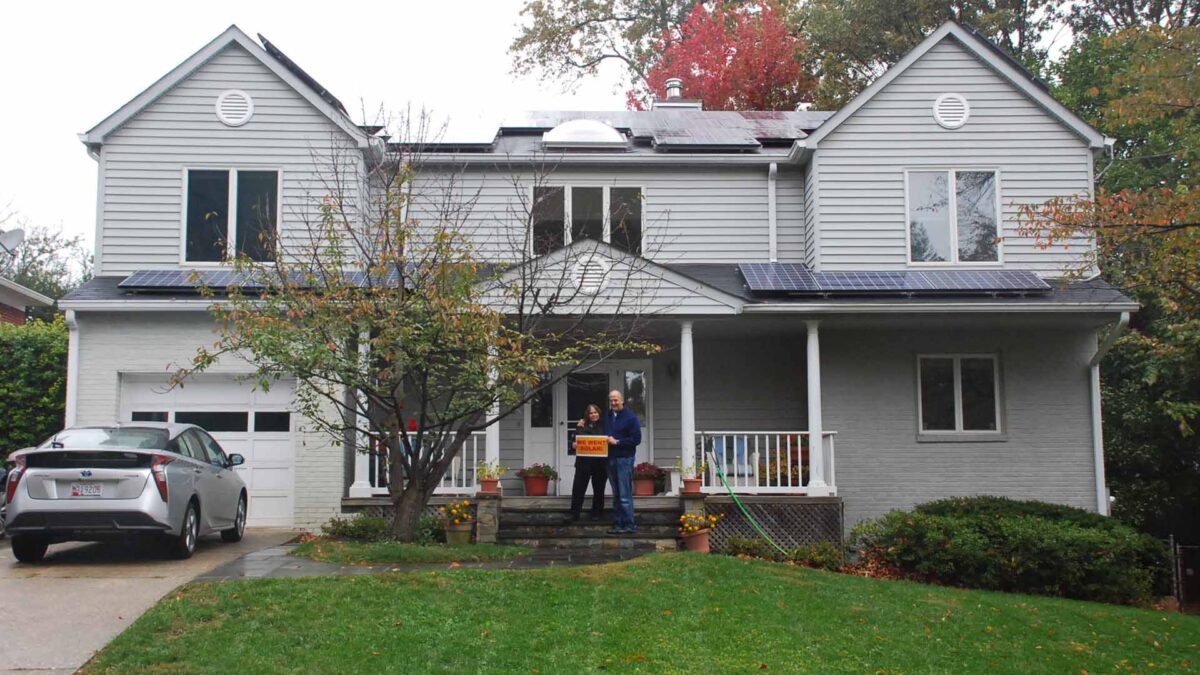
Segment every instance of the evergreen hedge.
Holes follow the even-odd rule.
[[[62,428],[64,419],[68,333],[64,320],[59,317],[50,322],[37,321],[22,325],[0,323],[0,460],[13,451],[38,444]]]
[[[1111,518],[1066,506],[993,497],[954,498],[917,506],[913,512],[893,511],[855,527],[851,539],[861,558],[914,579],[982,589],[1018,592],[1124,604],[1144,604],[1159,592],[1168,571],[1166,547],[1160,542]]]

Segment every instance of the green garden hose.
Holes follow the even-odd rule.
[[[709,449],[708,454],[722,482],[733,501],[738,507],[746,519],[760,536],[786,557],[789,553],[772,539],[756,520],[748,511],[734,492],[727,481],[723,471],[722,465],[716,461],[715,453]]]

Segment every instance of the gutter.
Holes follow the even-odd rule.
[[[975,313],[998,312],[1014,313],[1027,312],[1101,313],[1119,311],[1126,314],[1139,308],[1135,303],[1110,304],[1033,302],[1017,303],[959,303],[946,302],[921,304],[909,303],[824,303],[819,304],[795,303],[747,304],[743,311],[748,314],[823,314],[856,313],[886,314],[949,313],[960,312]]]
[[[1099,367],[1102,360],[1122,333],[1127,329],[1131,314],[1126,310],[1121,315],[1117,323],[1112,326],[1096,351],[1089,361],[1090,381],[1090,398],[1095,489],[1096,511],[1102,515],[1109,515],[1109,501],[1107,491],[1105,474],[1102,417],[1102,393]]]
[[[608,154],[593,153],[575,154],[535,153],[507,154],[456,153],[428,153],[420,156],[420,162],[429,165],[471,165],[506,166],[514,164],[530,164],[547,167],[601,165],[615,165],[626,166],[644,164],[666,164],[676,166],[696,165],[735,166],[762,166],[780,162],[787,159],[788,155],[747,153],[743,154],[685,154],[681,153],[651,154],[616,153]]]
[[[69,336],[68,343],[66,393],[65,402],[65,426],[70,427],[76,424],[77,413],[79,358],[79,329],[74,311],[68,309],[65,313],[65,320]]]

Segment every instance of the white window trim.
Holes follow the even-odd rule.
[[[904,208],[903,221],[905,236],[905,248],[907,265],[911,267],[922,267],[926,268],[967,266],[974,267],[1001,267],[1004,263],[1004,215],[1001,209],[1002,173],[998,167],[980,167],[958,166],[952,167],[935,166],[931,167],[911,167],[903,170]],[[944,262],[925,262],[912,260],[912,238],[910,218],[910,180],[909,175],[914,172],[944,172],[949,174],[949,199],[948,208],[950,216],[950,248],[952,260]],[[995,176],[995,205],[997,234],[997,261],[959,261],[957,211],[957,172],[992,172]]]
[[[236,206],[237,194],[237,176],[240,171],[274,171],[277,175],[277,195],[275,233],[277,241],[282,230],[283,210],[283,182],[284,172],[282,167],[254,165],[191,165],[182,167],[179,260],[181,265],[197,268],[219,268],[229,266],[227,262],[193,261],[187,260],[187,224],[189,181],[189,172],[193,170],[204,171],[227,171],[229,175],[227,212],[227,251],[233,250],[236,244],[237,228]],[[257,261],[269,264],[272,261]]]
[[[1000,372],[1000,359],[998,353],[927,353],[917,355],[917,389],[916,394],[918,439],[935,437],[959,439],[973,437],[988,439],[1003,439],[1006,432],[1003,420],[1002,390]],[[961,363],[962,359],[991,359],[993,366],[993,374],[996,430],[964,430],[961,371]],[[923,402],[922,361],[933,359],[952,359],[955,417],[955,430],[928,430],[923,428]]]
[[[621,189],[626,188],[639,190],[641,229],[641,253],[631,254],[644,256],[646,248],[646,191],[644,185],[636,185],[614,184],[610,185],[556,183],[552,184],[536,185],[529,186],[529,197],[530,211],[527,240],[527,245],[530,257],[538,257],[534,249],[534,224],[532,214],[533,209],[536,204],[536,188],[564,188],[563,247],[574,243],[571,229],[572,197],[573,188],[597,188],[602,190],[602,238],[604,243],[611,245],[611,189]]]

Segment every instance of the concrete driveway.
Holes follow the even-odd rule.
[[[183,561],[169,559],[153,546],[119,543],[68,543],[53,545],[42,563],[31,565],[16,562],[6,539],[0,542],[0,652],[0,672],[21,671],[73,672],[168,592],[199,575],[249,553],[281,544],[296,536],[296,532],[280,529],[250,528],[239,544],[224,544],[217,535],[202,538],[192,559]]]

